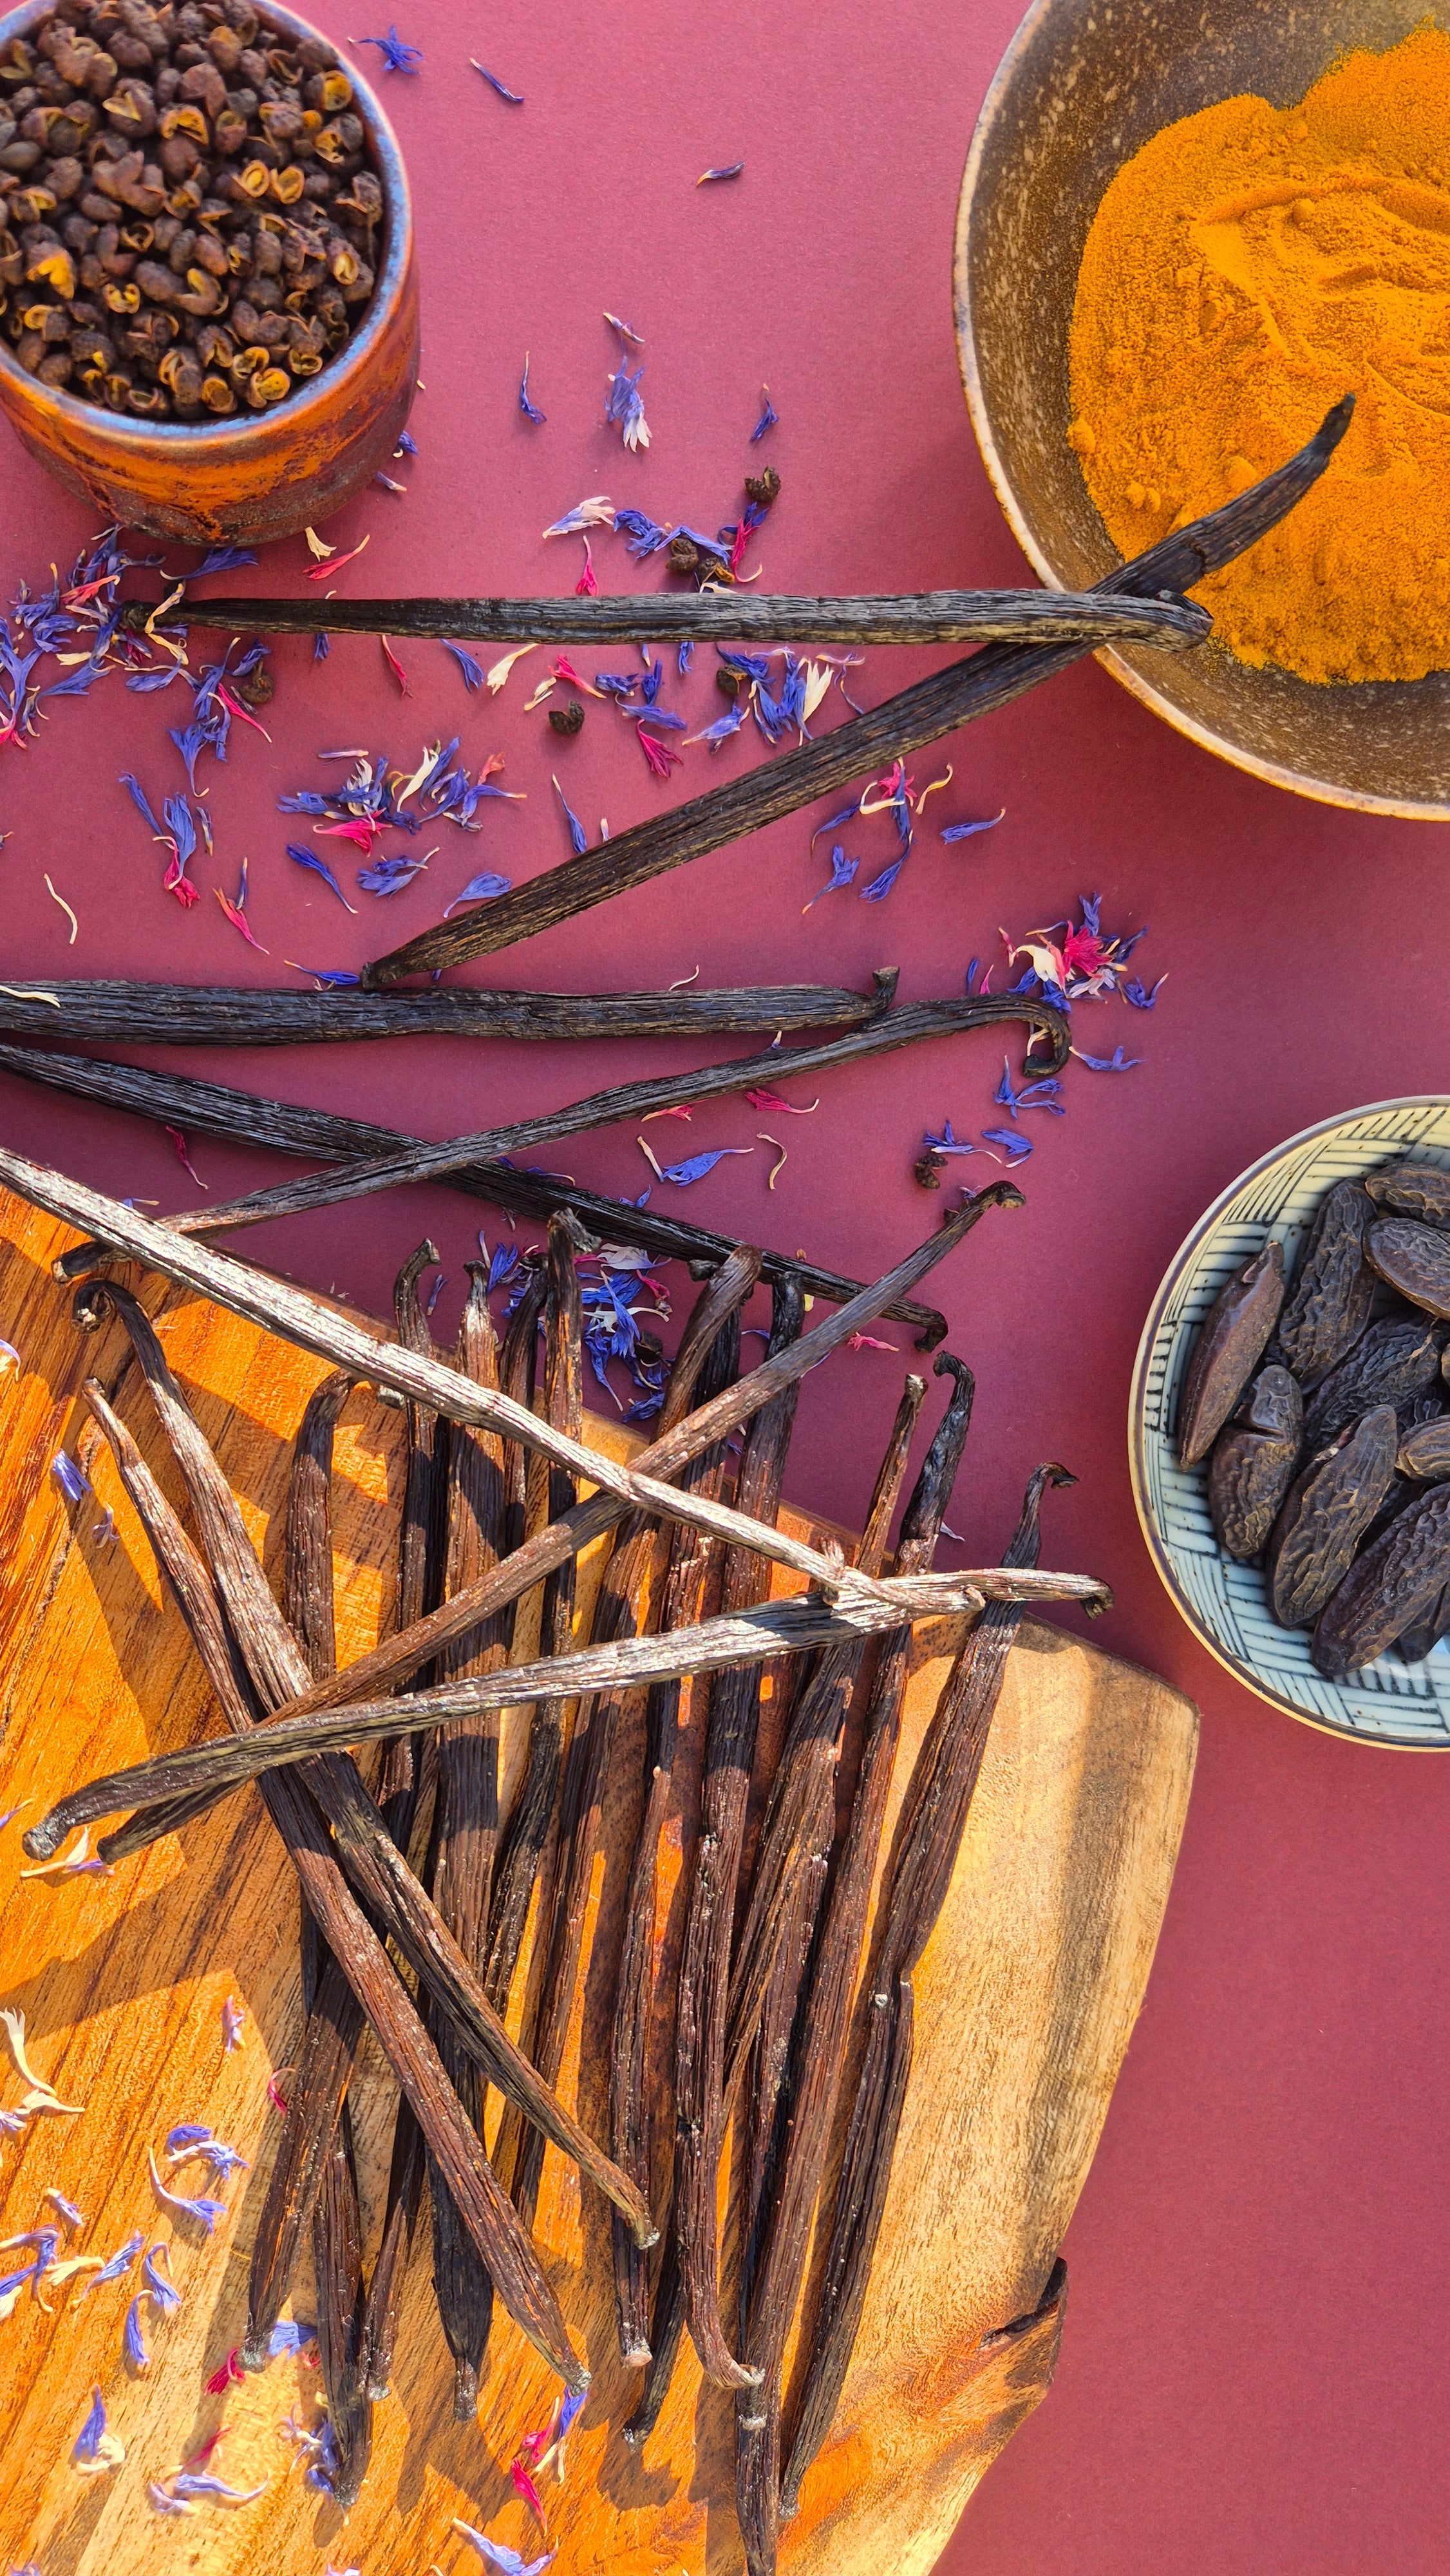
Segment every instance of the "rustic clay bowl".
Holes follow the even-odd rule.
[[[1162,126],[1231,96],[1253,91],[1280,107],[1297,101],[1339,55],[1358,46],[1384,51],[1427,20],[1450,27],[1450,0],[1328,0],[1290,9],[1248,0],[1035,0],[1001,62],[981,112],[964,175],[956,235],[955,294],[959,356],[970,414],[987,469],[1014,532],[1041,578],[1053,587],[1081,590],[1119,563],[1067,444],[1069,327],[1081,254],[1092,218],[1114,173]],[[1414,818],[1450,820],[1450,671],[1409,683],[1308,684],[1286,673],[1246,669],[1213,645],[1174,656],[1131,650],[1102,651],[1099,658],[1137,697],[1202,746],[1274,783],[1326,801]]]
[[[107,519],[164,539],[195,545],[269,543],[328,517],[374,476],[395,447],[413,401],[419,355],[419,302],[410,193],[401,154],[380,103],[352,63],[338,58],[352,83],[384,197],[384,244],[374,292],[363,322],[335,359],[277,408],[196,425],[133,420],[41,384],[21,367],[0,338],[0,403],[30,455]],[[49,14],[50,0],[29,0],[0,17],[0,48],[27,34]],[[266,0],[267,22],[299,38],[320,33],[295,12]]]
[[[1251,1691],[1285,1714],[1364,1744],[1450,1751],[1450,1640],[1442,1641],[1419,1665],[1407,1666],[1393,1649],[1339,1685],[1328,1680],[1310,1663],[1308,1632],[1279,1628],[1268,1609],[1261,1570],[1220,1553],[1207,1509],[1207,1467],[1184,1469],[1177,1455],[1177,1411],[1198,1327],[1231,1274],[1276,1237],[1284,1247],[1286,1272],[1321,1199],[1332,1186],[1408,1156],[1450,1169],[1450,1097],[1424,1096],[1372,1105],[1308,1129],[1267,1153],[1221,1193],[1181,1245],[1152,1303],[1135,1362],[1129,1413],[1130,1466],[1140,1522],[1158,1573],[1180,1612],[1206,1649]]]

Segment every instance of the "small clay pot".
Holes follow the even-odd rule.
[[[401,153],[379,100],[351,61],[336,57],[351,82],[384,198],[383,248],[373,295],[358,330],[320,372],[272,410],[197,424],[128,418],[41,383],[23,369],[0,338],[0,404],[29,454],[106,519],[159,538],[196,546],[268,543],[325,520],[372,479],[394,450],[413,403],[419,357],[419,297],[411,199]],[[0,47],[29,34],[50,12],[51,0],[26,0],[0,17]],[[266,21],[295,37],[329,41],[294,11],[264,0]]]

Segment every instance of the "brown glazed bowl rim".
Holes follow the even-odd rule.
[[[139,441],[162,452],[192,453],[206,445],[276,434],[278,420],[304,426],[313,409],[331,408],[339,387],[368,371],[374,351],[401,298],[412,246],[413,224],[411,193],[399,144],[376,92],[322,30],[278,0],[254,0],[260,19],[284,33],[323,44],[350,80],[374,148],[387,225],[384,256],[363,323],[340,352],[284,404],[241,418],[233,414],[202,423],[160,422],[115,413],[40,382],[21,367],[0,338],[0,372],[32,406],[39,403],[74,424],[91,439],[119,433],[130,444]],[[54,0],[21,0],[21,5],[0,15],[0,48],[52,16]]]
[[[1044,23],[1072,0],[1033,0],[1001,57],[982,104],[966,161],[959,199],[954,246],[954,307],[959,368],[971,424],[989,480],[1017,543],[1046,587],[1060,591],[1068,586],[1042,549],[1023,510],[995,436],[977,352],[969,286],[971,234],[979,181],[988,146],[1012,91],[1020,63]],[[1195,717],[1161,693],[1113,649],[1102,646],[1094,657],[1143,705],[1202,748],[1238,768],[1292,793],[1343,808],[1444,824],[1450,817],[1446,804],[1372,793],[1270,760]]]

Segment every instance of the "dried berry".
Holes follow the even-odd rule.
[[[678,536],[671,540],[667,552],[671,569],[680,575],[690,575],[696,572],[701,562],[699,550],[689,538]]]
[[[720,692],[732,700],[739,694],[743,684],[743,675],[738,671],[726,665],[721,665],[716,669],[715,682]]]
[[[271,702],[275,693],[275,679],[265,664],[260,664],[251,672],[230,682],[233,692],[244,704],[253,709],[261,707]]]
[[[746,476],[744,486],[747,498],[762,510],[769,510],[779,496],[781,488],[781,477],[774,467],[767,467],[757,476]]]
[[[1450,1478],[1450,1416],[1440,1415],[1406,1431],[1401,1438],[1396,1464],[1402,1475],[1426,1482]]]
[[[1297,1259],[1279,1325],[1279,1338],[1288,1363],[1303,1385],[1323,1377],[1353,1344],[1368,1321],[1376,1283],[1364,1260],[1364,1237],[1377,1212],[1360,1182],[1348,1180],[1336,1184],[1321,1203]]]
[[[1371,1663],[1397,1639],[1427,1618],[1450,1580],[1450,1484],[1437,1485],[1407,1507],[1355,1561],[1319,1617],[1310,1650],[1314,1664],[1327,1678],[1337,1681]]]
[[[940,1174],[946,1167],[947,1157],[935,1151],[928,1150],[913,1164],[913,1174],[919,1186],[933,1191],[941,1186]]]
[[[1184,1466],[1201,1462],[1233,1410],[1257,1364],[1280,1313],[1284,1295],[1282,1245],[1274,1238],[1225,1285],[1200,1329],[1183,1388],[1178,1417],[1178,1450]]]
[[[1450,1235],[1406,1218],[1393,1218],[1373,1224],[1367,1238],[1368,1257],[1378,1275],[1409,1302],[1440,1318],[1450,1318]]]
[[[1371,1411],[1339,1445],[1318,1454],[1295,1481],[1283,1505],[1270,1540],[1265,1573],[1270,1606],[1277,1621],[1287,1627],[1311,1625],[1349,1569],[1364,1534],[1380,1508],[1394,1472],[1397,1430],[1393,1408],[1385,1405]]]
[[[1429,1224],[1450,1225],[1450,1172],[1435,1165],[1407,1160],[1383,1167],[1366,1176],[1364,1186],[1379,1208]]]
[[[554,731],[563,736],[577,735],[582,729],[585,719],[582,704],[577,700],[571,700],[562,707],[549,709],[548,721]]]
[[[1261,1370],[1236,1416],[1219,1435],[1210,1462],[1208,1489],[1209,1512],[1219,1542],[1227,1554],[1243,1561],[1255,1557],[1266,1543],[1290,1482],[1302,1437],[1303,1406],[1299,1388],[1287,1369],[1272,1365]]]
[[[1442,1336],[1433,1325],[1409,1319],[1389,1319],[1371,1326],[1333,1372],[1322,1381],[1305,1409],[1305,1442],[1313,1449],[1321,1448],[1371,1408],[1382,1403],[1396,1405],[1421,1394],[1433,1384],[1439,1369]]]
[[[196,420],[280,403],[345,343],[373,292],[383,201],[347,73],[320,42],[268,27],[244,1],[235,27],[216,9],[152,9],[146,0],[66,0],[23,47],[0,58],[0,327],[25,370],[87,401],[141,418]]]

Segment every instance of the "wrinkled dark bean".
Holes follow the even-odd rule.
[[[1282,1245],[1273,1239],[1225,1285],[1200,1329],[1183,1388],[1178,1417],[1178,1446],[1183,1465],[1199,1464],[1236,1405],[1279,1318],[1284,1295]]]
[[[1450,1172],[1435,1165],[1407,1160],[1386,1166],[1366,1176],[1364,1187],[1380,1209],[1435,1225],[1450,1225]]]
[[[1208,1494],[1210,1514],[1219,1542],[1227,1554],[1243,1561],[1255,1557],[1266,1544],[1289,1484],[1302,1440],[1303,1406],[1299,1388],[1287,1369],[1275,1364],[1261,1370],[1234,1420],[1219,1434],[1210,1463]]]
[[[1436,1485],[1405,1509],[1356,1560],[1319,1617],[1310,1649],[1317,1670],[1336,1682],[1370,1664],[1396,1640],[1426,1618],[1450,1580],[1450,1484]]]
[[[1433,1324],[1393,1319],[1371,1326],[1337,1368],[1320,1384],[1306,1407],[1304,1433],[1306,1445],[1317,1451],[1370,1409],[1382,1403],[1396,1405],[1421,1394],[1433,1384],[1439,1369],[1442,1336]]]
[[[1401,1439],[1396,1464],[1402,1475],[1422,1481],[1439,1481],[1450,1477],[1450,1416],[1441,1415],[1406,1430]]]
[[[1364,1237],[1377,1212],[1360,1182],[1346,1180],[1335,1185],[1321,1202],[1298,1256],[1277,1332],[1288,1363],[1302,1384],[1322,1378],[1355,1342],[1368,1320],[1376,1283],[1364,1259]]]
[[[1378,1275],[1412,1304],[1439,1318],[1450,1318],[1450,1234],[1405,1218],[1393,1218],[1373,1224],[1367,1238],[1367,1255]]]
[[[1450,1630],[1450,1586],[1448,1584],[1427,1616],[1402,1632],[1395,1642],[1397,1654],[1408,1666],[1422,1662],[1435,1646]]]
[[[1270,1539],[1266,1571],[1270,1606],[1277,1621],[1285,1627],[1310,1625],[1347,1573],[1363,1535],[1380,1508],[1394,1472],[1397,1429],[1393,1409],[1386,1404],[1369,1413],[1340,1445],[1315,1457],[1291,1487]]]

